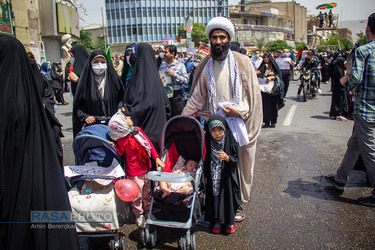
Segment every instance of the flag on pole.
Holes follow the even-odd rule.
[[[106,51],[107,60],[113,65],[112,59],[111,58],[110,47],[109,45]]]

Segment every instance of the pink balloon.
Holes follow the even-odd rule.
[[[126,202],[130,202],[134,200],[137,197],[139,193],[139,188],[137,184],[133,181],[129,179],[121,179],[115,182],[115,189],[116,193],[120,199]]]

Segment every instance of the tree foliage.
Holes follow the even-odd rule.
[[[254,44],[261,52],[267,43],[267,41],[265,37],[260,37],[262,38],[255,38],[253,41]]]
[[[359,45],[363,45],[367,43],[368,41],[367,37],[365,35],[361,30],[360,32],[356,34],[358,38],[359,39],[355,42]]]
[[[105,46],[104,37],[100,37],[94,40],[89,32],[84,30],[80,30],[80,36],[78,40],[72,43],[72,46],[74,46],[78,44],[85,46],[88,52],[90,53],[94,50],[96,49],[100,49],[104,51],[105,53],[106,49]]]
[[[335,36],[331,36],[321,42],[322,45],[337,45],[338,48],[339,44],[339,40],[337,34],[333,35]]]
[[[267,47],[268,47],[268,51],[274,52],[278,51],[282,51],[284,49],[292,49],[292,46],[288,45],[284,40],[275,40],[271,42],[270,42]]]
[[[91,52],[94,48],[93,43],[94,45],[93,39],[91,35],[88,31],[82,30],[80,30],[80,36],[78,40],[72,43],[72,46],[74,46],[78,44],[84,45],[90,54]]]
[[[182,36],[185,37],[185,29],[183,25],[180,25],[178,28],[178,36]]]
[[[192,41],[194,42],[196,47],[199,47],[199,42],[209,43],[208,39],[206,36],[206,25],[205,25],[201,23],[193,23],[193,27],[192,31],[191,36]]]
[[[350,40],[346,38],[342,38],[341,40],[340,38],[340,43],[343,51],[349,51],[353,48],[353,44]]]
[[[298,52],[301,48],[302,49],[307,46],[307,44],[303,42],[301,43],[296,43],[296,49]]]

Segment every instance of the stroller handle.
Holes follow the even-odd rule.
[[[185,174],[178,174],[163,172],[155,171],[151,171],[147,173],[147,178],[154,181],[168,182],[179,183],[185,183],[187,182],[194,181],[193,177],[189,175]]]

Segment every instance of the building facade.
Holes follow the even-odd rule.
[[[286,2],[273,2],[270,0],[246,0],[245,13],[247,11],[253,14],[254,18],[259,24],[256,23],[247,27],[247,31],[254,31],[255,37],[258,30],[261,34],[266,36],[268,32],[271,40],[279,39],[284,36],[284,40],[288,40],[299,43],[300,42],[307,42],[307,8],[294,1]],[[267,23],[273,31],[267,30],[267,28],[263,26]],[[243,22],[241,26],[246,26]],[[275,36],[280,38],[274,38]],[[237,11],[241,9],[238,8]]]
[[[62,57],[61,42],[61,37],[65,34],[70,34],[75,41],[79,36],[79,16],[77,8],[67,0],[6,0],[5,3],[1,1],[0,6],[3,12],[5,7],[9,7],[11,15],[14,20],[13,30],[8,34],[16,37],[23,45],[31,50],[35,56],[38,63],[41,63],[45,61],[56,62],[60,62]],[[0,24],[5,18],[0,19]]]
[[[286,40],[293,41],[293,22],[292,18],[283,14],[279,12],[278,8],[271,6],[265,6],[253,8],[246,6],[244,11],[242,11],[238,8],[232,9],[230,11],[230,16],[231,20],[235,26],[236,32],[236,41],[242,43],[245,45],[255,39],[264,38],[268,41],[279,40]]]
[[[222,16],[229,17],[228,7],[219,7],[228,5],[228,1],[208,0],[106,0],[106,8],[107,36],[109,44],[115,44],[137,42],[143,42],[160,41],[164,38],[172,38],[176,40],[178,32],[178,27],[185,24],[186,17],[190,14],[191,18],[190,21],[207,24],[210,19],[217,16]],[[211,9],[206,7],[212,6]]]

